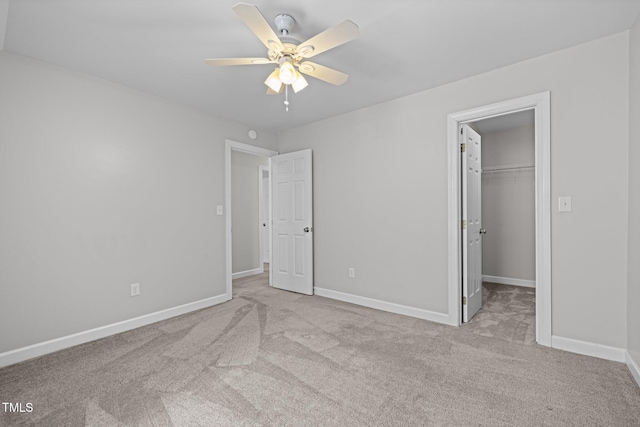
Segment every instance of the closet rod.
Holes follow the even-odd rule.
[[[529,169],[531,169],[535,168],[535,164],[514,164],[516,165],[495,166],[487,167],[482,169],[482,172],[490,172],[509,171]]]

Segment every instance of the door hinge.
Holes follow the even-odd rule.
[[[467,300],[466,296],[463,296],[462,299],[462,303],[463,305],[467,305]]]
[[[461,152],[463,153],[466,152],[466,143],[462,143],[460,147],[461,148]]]
[[[460,134],[463,135],[463,129],[461,126],[460,130]]]
[[[466,229],[467,225],[466,220],[462,220],[462,228],[463,230]]]

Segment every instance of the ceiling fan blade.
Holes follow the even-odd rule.
[[[268,49],[276,51],[282,51],[284,48],[278,37],[264,17],[256,6],[250,4],[238,3],[232,8]]]
[[[359,28],[356,24],[349,20],[347,20],[335,26],[334,26],[300,44],[297,49],[301,57],[306,58],[310,58],[318,54],[339,46],[356,38],[359,36]]]
[[[257,65],[271,63],[274,62],[266,58],[217,58],[213,59],[205,59],[206,64],[214,66],[220,66],[243,65]]]
[[[341,85],[346,82],[349,76],[346,74],[336,70],[309,61],[305,61],[299,65],[299,71],[302,73],[327,82],[337,86]]]

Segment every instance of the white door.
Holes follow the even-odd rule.
[[[269,168],[265,166],[259,166],[259,209],[260,247],[261,259],[263,263],[270,263],[270,214],[270,208],[269,204],[270,196],[270,191]]]
[[[273,156],[271,160],[272,200],[272,263],[270,269],[272,287],[309,295],[313,295],[313,257],[312,202],[312,150],[303,150],[301,151]]]
[[[462,125],[460,137],[462,162],[462,235],[462,252],[463,322],[468,322],[482,306],[482,233],[483,235],[481,212],[481,136],[467,125]]]

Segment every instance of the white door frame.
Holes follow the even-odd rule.
[[[535,236],[536,254],[535,266],[536,276],[536,340],[540,345],[551,346],[552,323],[551,312],[551,237],[550,139],[550,91],[454,113],[447,115],[448,153],[448,294],[449,300],[448,323],[457,326],[461,324],[462,285],[461,234],[461,171],[460,148],[458,134],[460,125],[466,123],[525,110],[533,109],[535,114],[535,222],[536,232]]]
[[[226,209],[225,208],[226,221],[226,300],[232,299],[232,233],[231,235],[232,221],[231,190],[231,154],[232,150],[265,157],[271,157],[278,154],[278,152],[271,150],[251,145],[230,140],[225,140],[225,199]]]

